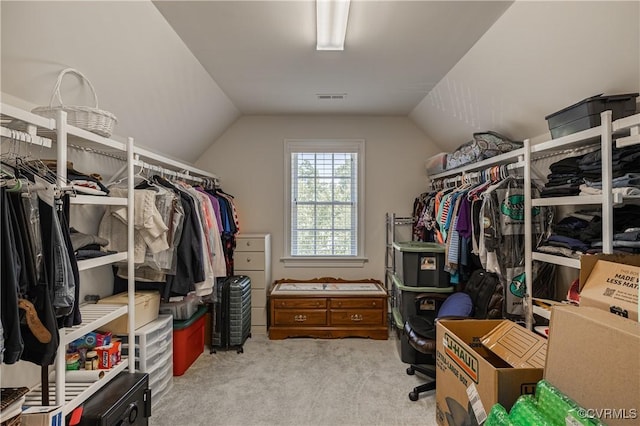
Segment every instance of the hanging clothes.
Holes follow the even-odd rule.
[[[484,200],[481,217],[484,225],[484,230],[480,242],[480,256],[483,266],[487,271],[495,273],[499,276],[505,291],[505,312],[506,316],[520,317],[524,314],[522,299],[526,292],[526,279],[524,269],[524,191],[522,179],[509,176],[486,190],[483,195]],[[534,246],[538,246],[547,233],[548,217],[547,209],[536,207],[532,208],[532,231],[534,238]],[[536,261],[534,265],[534,276],[540,276],[536,272],[542,266]],[[534,197],[538,196],[537,189],[532,188]]]
[[[219,189],[210,189],[206,191],[218,200],[220,208],[220,213],[222,225],[222,233],[221,238],[224,252],[226,268],[226,276],[232,276],[234,273],[233,256],[236,245],[236,235],[239,231],[238,215],[233,201],[233,197]]]
[[[59,225],[57,213],[53,206],[40,199],[38,201],[38,213],[42,252],[42,262],[37,262],[36,252],[31,224],[27,224],[27,218],[32,219],[31,214],[27,214],[21,193],[9,193],[2,187],[2,327],[4,332],[5,348],[4,363],[13,363],[20,359],[44,366],[54,362],[59,342],[58,326],[68,318],[72,323],[77,288],[68,251],[64,239],[64,229]]]
[[[194,289],[195,283],[203,282],[206,279],[203,260],[202,236],[198,230],[199,224],[195,209],[197,208],[192,197],[184,191],[180,189],[167,180],[159,176],[153,176],[152,181],[166,188],[173,190],[180,198],[184,212],[184,224],[180,241],[177,247],[177,254],[176,275],[167,275],[167,280],[163,296],[167,301],[171,294],[178,295],[185,295]]]
[[[497,274],[501,282],[499,290],[504,301],[504,314],[516,320],[522,316],[522,297],[525,291],[524,262],[524,195],[522,179],[507,175],[506,169],[495,167],[475,175],[441,180],[432,183],[434,190],[420,195],[414,202],[414,216],[417,230],[413,236],[430,235],[424,230],[431,227],[434,240],[445,244],[445,270],[449,272],[451,284],[465,284],[475,270],[480,269]],[[535,207],[533,211],[533,230],[537,246],[548,233],[551,210]],[[534,293],[537,297],[552,297],[553,287],[552,273],[547,272],[535,274]],[[534,272],[540,271],[544,264],[534,261]],[[537,196],[537,188],[532,188],[533,195]],[[445,187],[455,182],[456,187]]]
[[[169,229],[164,222],[155,204],[156,193],[152,190],[136,189],[134,193],[134,263],[141,264],[145,261],[145,254],[147,249],[154,253],[169,249],[167,241],[167,233]],[[106,249],[120,252],[127,251],[128,238],[127,229],[128,215],[127,217],[128,207],[124,206],[108,206],[100,223],[98,236],[109,241]],[[127,190],[123,188],[111,188],[111,194],[115,197],[127,197]]]
[[[15,214],[6,188],[0,188],[2,200],[0,204],[1,228],[0,235],[2,243],[2,250],[0,254],[2,258],[2,265],[0,269],[1,277],[1,291],[0,296],[1,308],[0,312],[3,331],[3,363],[12,364],[19,360],[24,348],[24,344],[20,327],[21,315],[18,305],[18,300],[21,293],[20,279],[21,267],[18,245],[19,241],[15,232]]]
[[[165,301],[171,296],[183,296],[192,292],[199,296],[206,296],[213,293],[217,277],[227,276],[227,253],[224,244],[234,236],[238,229],[237,214],[231,202],[232,197],[228,194],[223,194],[201,188],[196,188],[183,181],[171,182],[160,176],[154,176],[135,187],[141,189],[152,190],[155,195],[155,204],[167,228],[168,249],[154,253],[147,248],[144,262],[136,265],[135,271],[136,289],[159,289]],[[120,292],[126,288],[127,269],[121,265],[117,271],[115,287]],[[170,252],[171,254],[171,269],[167,269]]]
[[[181,189],[193,198],[195,208],[194,212],[199,225],[195,230],[200,236],[202,242],[201,247],[202,253],[201,257],[204,271],[204,280],[194,283],[194,289],[197,296],[206,296],[212,293],[215,282],[212,265],[213,245],[211,241],[212,235],[209,231],[214,219],[212,215],[212,208],[209,203],[207,207],[208,199],[184,182],[177,182]]]
[[[60,209],[57,212],[57,218],[62,238],[64,242],[64,261],[69,267],[72,275],[66,281],[63,287],[57,286],[54,301],[54,307],[58,309],[59,300],[62,298],[63,310],[67,303],[72,303],[72,310],[59,321],[59,327],[72,327],[82,323],[79,300],[80,280],[79,270],[71,238],[71,229],[69,223],[70,196],[66,194],[61,199]],[[70,288],[73,284],[73,294],[72,296]]]
[[[176,247],[182,235],[182,228],[184,224],[184,212],[178,195],[171,190],[158,185],[146,180],[134,188],[138,190],[151,190],[155,195],[155,205],[163,223],[167,226],[166,239],[166,250],[156,250],[146,247],[143,263],[135,265],[135,281],[150,282],[166,282],[166,276],[176,274],[177,260]],[[121,278],[127,279],[128,274],[127,267],[122,265],[118,268],[117,275]]]
[[[213,255],[212,262],[213,272],[216,277],[221,277],[226,275],[226,264],[224,254],[224,249],[222,243],[222,232],[219,202],[215,197],[208,193],[203,188],[199,187],[195,189],[208,198],[213,212],[213,222],[210,226],[210,231],[212,234],[212,249]]]

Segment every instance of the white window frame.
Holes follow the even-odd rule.
[[[365,246],[364,214],[365,196],[365,141],[361,139],[284,139],[284,161],[285,165],[284,194],[284,251],[281,260],[286,267],[363,267],[367,259],[364,254]],[[291,256],[292,223],[291,212],[291,193],[292,153],[298,152],[347,152],[356,153],[358,158],[357,165],[357,214],[357,253],[353,256]]]

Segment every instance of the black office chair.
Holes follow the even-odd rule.
[[[502,314],[502,287],[497,276],[482,270],[476,270],[465,286],[464,291],[447,295],[426,293],[418,295],[415,300],[417,314],[408,317],[404,325],[404,332],[408,339],[409,345],[422,354],[428,355],[429,360],[427,364],[411,364],[405,372],[409,375],[414,375],[416,371],[432,379],[426,383],[413,388],[409,395],[410,401],[417,401],[421,393],[436,390],[436,320],[442,318],[500,318]],[[435,299],[441,298],[445,297],[435,316],[428,316],[420,315],[419,307],[423,300],[428,298]]]
[[[408,339],[409,345],[422,354],[427,355],[432,359],[427,364],[410,364],[406,371],[407,375],[413,375],[417,371],[433,380],[431,380],[414,388],[409,394],[409,399],[413,401],[418,401],[420,393],[436,390],[436,370],[435,366],[436,346],[436,320],[441,317],[445,316],[450,317],[468,317],[472,311],[472,302],[469,295],[463,292],[459,292],[448,296],[444,295],[427,293],[416,296],[416,305],[419,306],[423,299],[443,297],[445,298],[435,317],[431,317],[420,315],[419,310],[417,315],[409,316],[404,325],[404,332]]]

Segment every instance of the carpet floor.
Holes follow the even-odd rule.
[[[259,335],[248,339],[244,346],[244,352],[222,351],[210,355],[208,348],[182,376],[174,377],[173,387],[154,408],[150,420],[151,426],[204,425],[250,426],[255,425],[337,426],[342,425],[435,425],[435,392],[424,393],[416,403],[409,400],[408,395],[412,388],[426,381],[420,374],[409,376],[405,370],[408,365],[401,362],[395,335],[385,341],[355,338],[343,339],[310,339],[304,338],[275,340]]]

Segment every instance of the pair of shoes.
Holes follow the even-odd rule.
[[[19,299],[18,304],[19,308],[25,311],[25,315],[27,324],[30,330],[39,342],[44,343],[50,343],[52,336],[48,329],[43,325],[38,316],[35,306],[29,301],[25,299]]]

